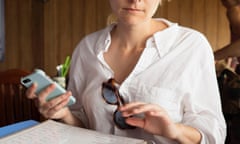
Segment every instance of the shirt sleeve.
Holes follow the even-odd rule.
[[[76,98],[76,103],[73,105],[69,107],[71,111],[77,118],[81,120],[85,127],[88,127],[88,120],[87,116],[83,107],[82,100],[82,95],[84,88],[85,84],[83,64],[82,65],[81,54],[82,54],[81,49],[83,47],[83,43],[81,42],[76,48],[72,56],[71,65],[69,74],[69,78],[68,87],[67,89],[71,91],[73,96]]]
[[[226,135],[226,126],[224,118],[222,112],[221,101],[217,81],[215,70],[214,60],[212,50],[207,41],[204,38],[199,48],[201,53],[199,63],[196,69],[196,73],[195,78],[192,78],[193,82],[191,84],[192,89],[189,93],[185,95],[184,100],[184,111],[183,124],[193,127],[199,130],[202,136],[201,144],[224,144],[225,139]]]

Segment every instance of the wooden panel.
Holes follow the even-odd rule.
[[[19,22],[18,27],[19,33],[18,38],[19,36],[19,59],[17,59],[19,63],[19,66],[23,68],[24,69],[26,69],[32,66],[32,64],[34,61],[32,60],[32,56],[31,39],[31,4],[31,0],[21,0],[20,3],[24,3],[19,7]]]
[[[85,4],[85,9],[86,7],[85,12],[87,13],[85,13],[86,15],[84,21],[85,19],[85,33],[87,34],[95,31],[97,26],[96,23],[97,25],[97,18],[96,14],[97,16],[96,7],[96,0],[88,0]]]
[[[180,11],[179,18],[180,16],[179,21],[180,24],[188,27],[192,27],[193,26],[192,23],[192,0],[181,0],[180,4],[179,2],[180,6],[180,10],[179,13]]]
[[[213,48],[214,50],[216,47],[217,43],[216,39],[217,41],[217,29],[218,21],[217,17],[218,9],[218,1],[212,1],[208,0],[205,4],[206,10],[205,8],[206,12],[206,34],[209,41],[210,41]]]
[[[38,57],[35,57],[37,52],[37,56],[41,56],[40,53],[41,49],[37,49],[42,45],[39,45],[43,43],[39,37],[42,34],[36,31],[38,30],[42,31],[36,26],[36,22],[40,22],[37,20],[41,20],[41,17],[36,16],[36,12],[39,12],[39,9],[35,9],[38,7],[33,7],[37,1],[39,5],[39,1],[37,0],[31,1],[33,0],[13,0],[9,1],[5,1],[5,15],[6,35],[6,53],[4,61],[0,63],[0,70],[4,70],[12,68],[20,68],[29,70],[34,68],[35,66],[39,66]],[[32,46],[32,42],[38,42],[33,45]],[[36,37],[37,41],[33,41],[34,39]],[[33,50],[35,50],[35,53],[33,53]],[[35,31],[33,29],[34,27]],[[34,34],[35,37],[33,37]]]
[[[6,48],[5,52],[6,52],[4,63],[4,66],[7,67],[16,67],[19,65],[18,61],[20,56],[19,53],[20,53],[19,44],[19,12],[19,0],[13,0],[9,1],[5,1],[6,8],[5,10],[6,16],[5,15],[6,22],[5,27],[6,25]]]
[[[55,75],[54,71],[56,70],[55,68],[58,63],[57,55],[58,53],[59,44],[58,33],[60,29],[59,30],[58,19],[59,17],[57,16],[58,12],[58,1],[60,2],[62,1],[56,0],[53,0],[46,2],[44,6],[44,70],[50,75]],[[50,73],[51,72],[53,73]]]
[[[85,1],[83,0],[73,0],[72,4],[71,2],[72,8],[72,46],[71,50],[75,49],[73,47],[75,47],[76,47],[80,40],[85,34],[85,32],[83,31],[85,15]]]
[[[111,14],[111,10],[109,4],[109,2],[107,1],[100,1],[98,0],[96,1],[97,3],[96,7],[97,11],[96,17],[97,19],[97,24],[96,22],[97,28],[98,30],[104,28],[107,24],[107,19],[110,14]]]
[[[71,55],[72,51],[72,32],[74,29],[72,26],[72,19],[73,19],[72,15],[72,11],[71,2],[68,1],[70,0],[58,0],[58,14],[57,12],[58,20],[58,26],[59,30],[58,34],[59,40],[57,58],[58,65],[59,63],[63,63],[65,58],[67,55]]]
[[[43,26],[44,22],[43,15],[44,5],[42,1],[38,0],[31,0],[31,26],[30,24],[31,30],[31,37],[28,39],[31,39],[31,53],[29,50],[29,56],[32,56],[30,60],[34,62],[33,63],[32,66],[27,69],[31,70],[35,68],[43,68],[44,52],[44,35]],[[23,58],[25,57],[20,57]]]
[[[180,1],[176,0],[172,0],[172,1],[167,3],[167,4],[164,3],[163,7],[165,7],[166,4],[168,6],[168,10],[167,8],[168,12],[168,17],[167,17],[170,21],[177,22],[178,22],[180,18],[179,13],[180,15],[179,9],[180,11],[179,5]]]
[[[154,16],[156,18],[167,18],[168,16],[168,3],[164,2],[159,6],[159,7],[157,11]]]
[[[219,1],[218,4],[218,13],[217,18],[218,16],[218,21],[217,36],[216,34],[217,40],[217,44],[215,48],[213,49],[215,50],[219,49],[226,45],[226,44],[230,43],[230,30],[228,21],[226,17],[226,10]]]
[[[193,1],[193,6],[192,4],[193,9],[192,14],[192,27],[193,27],[197,30],[201,32],[204,32],[205,30],[205,0],[198,0],[196,1],[197,0]]]

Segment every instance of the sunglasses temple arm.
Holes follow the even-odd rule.
[[[119,93],[115,96],[117,96],[118,104],[119,106],[123,106],[124,104],[123,99],[121,98]]]

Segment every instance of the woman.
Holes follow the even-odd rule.
[[[90,128],[105,133],[138,138],[149,140],[159,143],[169,144],[174,143],[206,143],[217,144],[224,143],[225,135],[225,124],[221,109],[221,105],[215,73],[213,56],[211,47],[203,35],[196,31],[187,28],[181,27],[164,19],[154,19],[152,18],[162,0],[109,0],[113,13],[117,18],[117,23],[111,25],[102,30],[89,35],[82,40],[73,53],[70,74],[70,79],[68,89],[71,91],[55,99],[48,102],[45,101],[46,96],[55,88],[53,84],[39,94],[37,99],[39,110],[46,118],[58,119],[68,124]],[[64,107],[67,103],[71,92],[77,98],[77,103],[69,108]],[[26,93],[29,98],[36,99],[35,90],[37,86],[35,83]]]

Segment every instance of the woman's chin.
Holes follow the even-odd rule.
[[[146,19],[134,18],[127,18],[129,19],[125,19],[121,21],[119,21],[125,25],[130,26],[136,26],[146,22]]]

